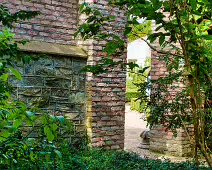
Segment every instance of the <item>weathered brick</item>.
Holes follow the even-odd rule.
[[[33,26],[34,30],[41,31],[43,31],[45,28],[42,26],[37,26],[35,25]]]
[[[42,4],[34,3],[34,7],[44,9],[44,5]]]
[[[55,10],[56,7],[52,5],[47,5],[49,4],[45,5],[45,7],[46,9]]]

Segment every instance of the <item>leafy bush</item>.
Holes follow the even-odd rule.
[[[208,169],[210,168],[200,167],[196,167],[189,162],[176,163],[172,163],[168,160],[164,160],[164,161],[159,160],[143,159],[139,157],[139,155],[134,154],[123,151],[119,152],[113,151],[103,150],[99,150],[87,149],[89,150],[80,152],[78,159],[79,162],[83,162],[83,166],[87,169],[93,170],[96,169],[107,170],[105,169],[123,170],[127,169],[131,170],[141,169],[143,170],[148,169],[167,170],[171,169],[175,170],[182,169],[186,170],[195,169]]]
[[[146,67],[142,68],[143,67],[135,68],[133,72],[129,72],[129,77],[132,79],[127,79],[126,90],[126,102],[130,102],[130,106],[131,110],[136,110],[134,111],[142,112],[145,106],[147,101],[139,99],[142,98],[141,93],[138,91],[140,90],[138,85],[139,85],[145,82],[147,79],[150,69],[149,65],[151,60],[148,57],[145,62]],[[145,73],[145,76],[141,76],[140,74],[141,72]]]
[[[172,163],[168,160],[161,161],[161,160],[142,159],[138,155],[130,153],[123,151],[119,152],[112,150],[100,150],[88,148],[86,149],[76,149],[70,146],[70,143],[63,142],[62,144],[56,146],[52,143],[43,143],[39,146],[33,149],[39,150],[42,149],[39,153],[39,157],[35,157],[37,162],[36,163],[37,167],[26,159],[21,160],[16,168],[17,169],[56,169],[63,170],[68,169],[97,170],[99,169],[104,170],[140,170],[138,169],[145,170],[156,170],[154,169],[161,170],[176,170],[180,169],[187,170],[204,170],[210,169],[205,167],[198,167],[194,165],[190,162]],[[2,167],[0,164],[0,169],[6,169],[6,167]],[[8,166],[7,168],[10,169],[12,167]]]
[[[133,27],[131,32],[128,35],[128,41],[131,42],[136,40],[140,38],[142,38],[148,35],[152,34],[152,22],[150,21],[144,21],[144,23],[138,25]]]
[[[146,108],[146,102],[140,100],[136,98],[132,98],[131,101],[130,109],[133,110],[140,112],[141,112],[145,109],[143,108]]]
[[[132,98],[137,98],[139,94],[138,92],[126,92],[126,102],[131,102]]]
[[[30,57],[25,55],[18,49],[18,44],[24,45],[27,41],[20,41],[18,42],[13,40],[14,34],[10,33],[7,28],[12,28],[14,22],[22,20],[28,19],[39,14],[39,12],[21,11],[11,14],[8,9],[1,5],[0,6],[0,21],[5,28],[0,34],[0,169],[14,169],[18,168],[23,169],[39,169],[39,167],[48,167],[56,162],[59,163],[62,154],[57,150],[58,146],[51,143],[54,139],[61,140],[61,135],[64,139],[64,134],[72,134],[72,124],[62,116],[55,116],[44,113],[39,108],[28,108],[25,103],[16,101],[11,95],[13,90],[8,82],[8,78],[12,75],[18,80],[22,80],[22,77],[18,70],[16,70],[18,62],[26,63],[30,61]]]
[[[135,99],[137,98],[132,98],[131,101],[131,105],[130,106],[131,110],[134,110],[140,112],[142,111],[141,106],[141,100]]]
[[[43,138],[38,139],[34,138],[27,138],[25,139],[21,138],[21,134],[15,134],[17,135],[8,138],[6,142],[0,144],[0,169],[64,169],[63,165],[65,165],[67,160],[69,162],[68,158],[64,159],[70,153],[74,151],[84,149],[87,145],[87,140],[81,136],[76,135],[69,139],[62,138],[57,140],[53,142],[49,142]]]

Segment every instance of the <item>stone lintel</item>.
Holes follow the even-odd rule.
[[[21,44],[18,46],[21,50],[22,51],[37,53],[50,54],[65,56],[72,56],[76,57],[87,58],[88,56],[84,50],[79,47],[75,46],[67,45],[56,44],[44,42],[34,41],[29,41],[31,42],[27,42],[25,45],[21,45]]]

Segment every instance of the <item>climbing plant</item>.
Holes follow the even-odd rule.
[[[158,55],[158,59],[166,65],[167,71],[167,75],[156,80],[152,80],[138,85],[140,90],[142,100],[146,100],[151,111],[149,115],[148,122],[151,128],[156,125],[161,124],[168,129],[172,129],[174,133],[176,129],[181,127],[186,130],[186,126],[191,123],[194,127],[194,143],[196,161],[198,162],[198,150],[201,151],[210,167],[212,167],[212,160],[207,140],[208,136],[211,132],[210,126],[212,121],[211,116],[211,101],[212,81],[211,77],[212,73],[212,60],[210,40],[212,40],[211,29],[212,31],[212,4],[210,0],[166,0],[162,1],[158,0],[109,0],[108,4],[112,9],[117,8],[125,11],[125,15],[128,19],[123,34],[127,35],[131,33],[135,27],[139,25],[137,20],[141,18],[148,20],[152,20],[156,23],[157,27],[155,32],[148,36],[149,43],[147,40],[143,39]],[[117,35],[110,32],[107,35],[103,28],[109,26],[116,18],[112,13],[107,15],[95,9],[95,5],[90,6],[89,4],[83,3],[80,8],[82,13],[89,15],[87,21],[81,25],[75,35],[80,34],[82,38],[86,39],[90,38],[99,39],[110,39],[103,51],[107,52],[108,56],[95,66],[90,66],[85,69],[95,73],[100,73],[108,71],[107,66],[115,66],[111,56],[120,56],[124,54],[124,50],[126,45],[124,39]],[[137,66],[134,64],[124,64],[120,62],[116,62],[115,64],[126,65],[132,68]],[[150,101],[145,89],[151,89]],[[169,90],[176,90],[177,94],[173,97]],[[151,44],[156,41],[160,44],[157,48]],[[141,69],[139,73],[144,73],[145,69]],[[183,81],[184,87],[179,86]]]
[[[39,12],[33,11],[21,11],[11,14],[9,10],[2,5],[0,5],[0,21],[3,27],[0,33],[0,169],[20,169],[17,167],[23,167],[26,169],[38,169],[42,167],[45,169],[49,169],[49,167],[54,167],[54,169],[61,166],[59,163],[62,156],[60,152],[52,142],[56,139],[59,140],[62,134],[58,132],[62,129],[66,132],[71,132],[72,128],[71,123],[62,116],[55,116],[47,114],[36,108],[28,108],[25,103],[19,101],[12,97],[13,91],[8,79],[14,76],[19,82],[23,78],[17,69],[17,63],[28,63],[31,59],[30,57],[25,55],[19,50],[18,45],[20,44],[24,45],[28,41],[20,40],[18,41],[14,39],[14,35],[8,30],[13,28],[13,24],[21,20],[26,20],[39,15]]]

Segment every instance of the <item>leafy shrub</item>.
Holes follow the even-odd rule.
[[[131,42],[136,40],[140,38],[142,38],[148,35],[152,34],[152,22],[150,21],[145,21],[145,22],[136,26],[132,28],[132,30],[128,35],[128,41]]]
[[[99,170],[97,169],[106,170],[139,170],[139,169],[143,170],[147,169],[158,170],[179,170],[177,169],[190,170],[207,169],[209,170],[209,168],[203,167],[198,167],[189,162],[173,163],[168,160],[164,160],[164,161],[159,160],[143,159],[139,157],[139,155],[134,154],[123,151],[118,152],[114,150],[102,150],[87,148],[88,149],[71,151],[64,153],[64,158],[63,162],[67,165],[63,168],[65,169],[78,169]]]
[[[72,130],[72,124],[62,116],[55,116],[44,113],[39,108],[28,108],[23,102],[19,102],[12,98],[12,89],[9,84],[8,81],[9,76],[13,75],[18,80],[22,80],[22,77],[18,70],[16,70],[18,62],[28,63],[30,61],[30,57],[25,55],[18,49],[18,44],[24,45],[27,41],[13,41],[14,34],[11,34],[7,27],[12,28],[13,27],[13,23],[18,21],[28,19],[39,14],[39,12],[21,11],[11,14],[9,10],[2,5],[0,5],[0,23],[7,28],[0,33],[0,169],[38,169],[41,167],[50,167],[53,163],[55,168],[59,166],[61,155],[60,151],[56,149],[59,147],[50,143],[55,139],[63,141],[60,136],[64,137],[64,133],[68,133],[71,134]],[[58,165],[54,164],[58,162]],[[33,137],[35,138],[28,138]]]
[[[198,167],[189,162],[173,163],[168,160],[161,161],[161,160],[142,159],[138,155],[130,153],[123,151],[119,152],[112,150],[100,150],[88,148],[80,149],[76,149],[70,146],[70,143],[64,142],[59,145],[57,142],[57,146],[52,143],[44,143],[41,145],[39,145],[43,147],[34,148],[38,150],[42,149],[39,154],[40,157],[37,157],[37,169],[56,169],[63,170],[67,169],[67,170],[71,169],[94,170],[141,170],[171,170],[176,170],[180,169],[187,170],[210,170],[206,167]],[[36,167],[32,164],[26,160],[22,160],[15,169],[36,169]],[[2,169],[6,168],[0,165],[0,168]],[[10,169],[9,165],[7,168]]]
[[[137,98],[139,94],[138,92],[126,92],[126,102],[131,102],[132,98]]]
[[[66,157],[68,152],[68,154],[74,151],[79,150],[85,148],[83,147],[88,145],[84,142],[83,138],[78,137],[74,136],[72,141],[63,139],[52,142],[48,142],[48,140],[38,139],[34,138],[20,139],[20,133],[19,135],[8,138],[7,143],[4,142],[4,146],[2,145],[1,144],[0,156],[0,169],[64,169],[63,165],[65,165],[68,160],[68,158],[63,160],[62,159]],[[80,143],[80,148],[78,147],[79,145]]]
[[[146,108],[146,102],[140,100],[136,98],[132,98],[131,101],[130,109],[133,110],[140,112],[141,112],[145,109],[143,108]]]
[[[142,111],[141,106],[142,103],[140,102],[142,101],[135,98],[132,98],[131,101],[130,109],[133,110],[140,112]]]

